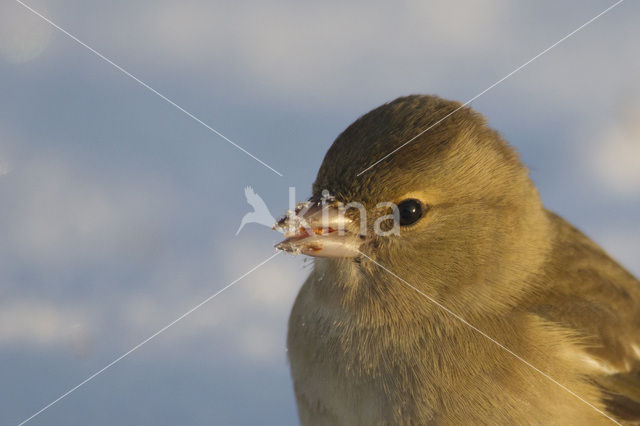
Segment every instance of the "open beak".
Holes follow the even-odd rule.
[[[286,239],[275,246],[278,249],[294,254],[303,254],[316,257],[355,257],[359,255],[359,248],[362,244],[363,240],[358,233],[348,231],[353,227],[352,220],[344,216],[344,211],[340,209],[331,201],[325,201],[313,196],[309,201],[298,204],[294,212],[289,212],[274,225],[274,229],[284,232]]]

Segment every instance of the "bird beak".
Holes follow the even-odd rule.
[[[359,248],[363,242],[364,238],[357,234],[347,230],[354,221],[344,216],[344,209],[339,209],[334,201],[312,197],[309,201],[297,204],[295,211],[290,211],[278,220],[273,229],[283,232],[286,239],[275,246],[278,249],[294,254],[304,254],[309,256],[334,258],[345,257],[355,257],[359,255]]]

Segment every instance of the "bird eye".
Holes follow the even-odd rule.
[[[400,225],[403,226],[411,225],[421,219],[424,214],[424,209],[423,205],[419,200],[415,199],[407,199],[402,201],[398,205],[399,212],[400,218]]]

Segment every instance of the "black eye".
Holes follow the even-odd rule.
[[[398,206],[400,218],[400,225],[403,226],[411,225],[421,219],[424,214],[425,209],[420,201],[416,199],[406,199],[399,203]]]

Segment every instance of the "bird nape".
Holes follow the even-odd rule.
[[[287,344],[300,421],[306,425],[434,424],[596,424],[640,422],[640,283],[597,245],[562,218],[545,209],[525,167],[512,147],[474,110],[436,96],[413,96],[396,99],[362,116],[340,134],[326,154],[313,187],[313,197],[278,223],[288,238],[278,246],[283,250],[315,256],[314,268],[298,294],[290,316]],[[419,133],[444,117],[442,121],[425,133]]]

